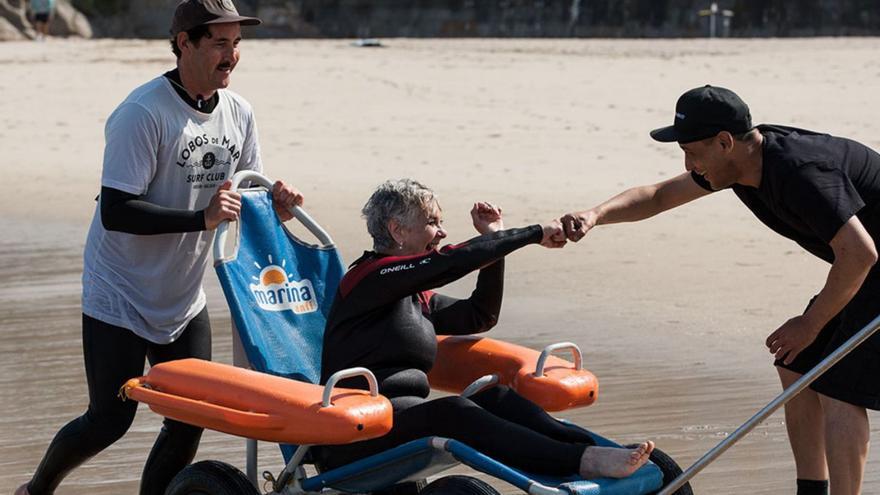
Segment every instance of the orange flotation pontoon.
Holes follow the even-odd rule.
[[[191,358],[158,364],[145,376],[129,380],[120,390],[121,396],[146,403],[158,414],[191,424],[244,437],[273,442],[296,444],[343,444],[381,436],[390,430],[392,423],[392,408],[389,400],[373,391],[332,388],[332,379],[329,388],[218,363]]]
[[[476,380],[489,375],[497,375],[497,382],[509,386],[525,397],[538,404],[547,411],[559,411],[592,404],[598,397],[598,379],[589,371],[581,368],[580,350],[574,344],[566,343],[549,346],[541,353],[521,346],[492,339],[469,336],[439,336],[438,341],[438,354],[429,376],[431,387],[458,394]],[[574,353],[576,364],[551,355],[550,353],[561,350],[570,350]]]

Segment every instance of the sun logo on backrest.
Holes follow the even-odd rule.
[[[292,274],[288,274],[285,269],[286,265],[286,260],[282,260],[281,266],[274,264],[272,255],[268,255],[269,266],[263,267],[255,260],[254,264],[256,268],[261,270],[259,276],[252,276],[251,278],[255,281],[265,286],[280,284],[283,284],[294,277]]]
[[[271,255],[268,256],[269,265],[262,267],[259,263],[254,262],[255,267],[260,270],[259,276],[250,277],[256,282],[250,285],[251,293],[260,308],[271,311],[279,311],[290,310],[297,314],[313,312],[318,308],[314,287],[309,279],[295,280],[295,275],[286,272],[286,260],[282,260],[280,266],[274,263]]]
[[[268,267],[261,275],[260,280],[263,285],[283,284],[287,279],[287,275],[281,270],[274,267]]]

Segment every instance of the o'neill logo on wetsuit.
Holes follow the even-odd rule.
[[[318,306],[313,285],[309,279],[297,280],[285,271],[286,260],[282,260],[281,266],[273,264],[271,254],[268,258],[270,265],[263,267],[255,262],[256,267],[261,270],[258,276],[251,276],[257,283],[249,285],[252,295],[260,308],[270,311],[281,311],[290,310],[297,314],[309,313],[317,310]]]

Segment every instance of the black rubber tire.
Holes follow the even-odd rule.
[[[649,459],[660,468],[663,475],[663,488],[669,484],[683,472],[681,468],[673,458],[661,450],[655,447],[650,456]],[[694,495],[690,483],[687,483],[673,493],[673,495]],[[628,448],[636,448],[636,444],[625,446]],[[654,492],[650,495],[653,495],[660,492]]]
[[[483,481],[473,477],[461,475],[453,475],[438,479],[430,483],[422,490],[420,495],[500,495],[498,491]]]
[[[219,461],[207,460],[189,465],[174,477],[166,490],[165,495],[260,495],[260,493],[240,470],[228,464]]]
[[[427,480],[423,479],[422,480],[400,483],[380,491],[373,492],[373,495],[420,495],[427,484]]]

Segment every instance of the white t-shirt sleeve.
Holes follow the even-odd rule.
[[[237,171],[246,170],[250,170],[258,172],[262,172],[262,165],[257,126],[253,111],[247,111],[245,125],[246,131],[244,142],[242,148],[242,156],[238,164]]]
[[[110,117],[105,127],[105,147],[101,185],[116,189],[132,194],[139,195],[146,194],[149,186],[156,172],[159,137],[158,125],[144,106],[133,102],[125,102]]]

